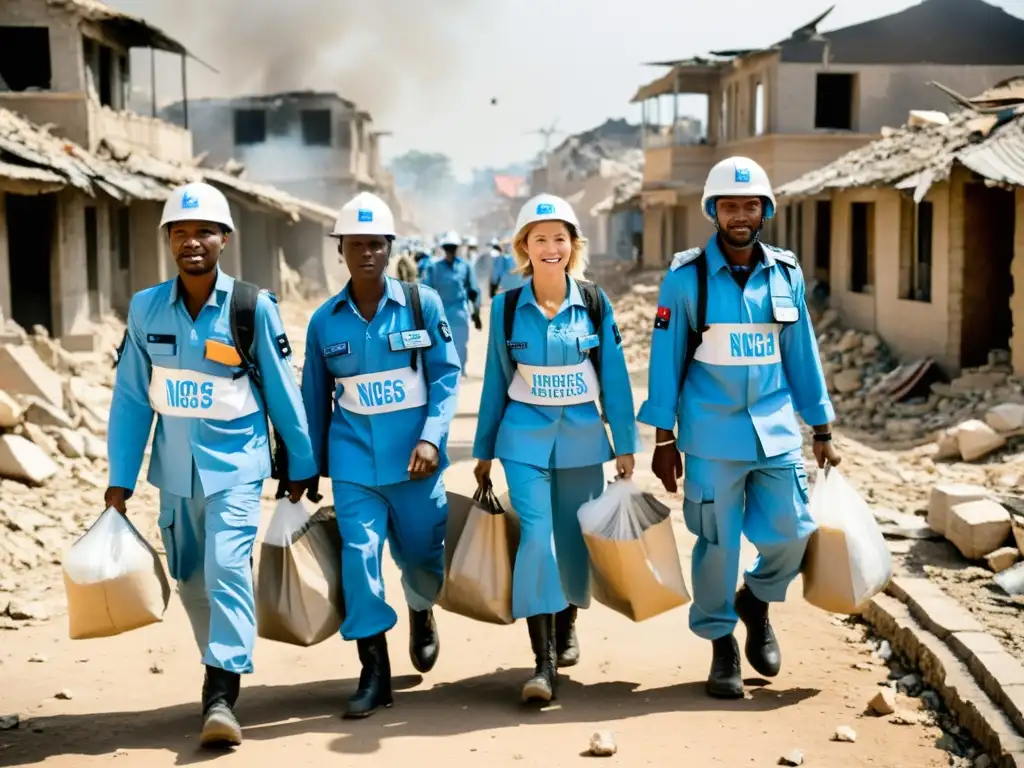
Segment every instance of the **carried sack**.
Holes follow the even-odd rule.
[[[339,632],[344,616],[344,602],[341,583],[341,539],[333,507],[324,507],[311,517],[302,502],[294,504],[283,498],[278,504],[257,558],[256,597],[257,628],[259,637],[308,648]]]
[[[635,622],[640,622],[686,604],[692,599],[686,587],[668,508],[650,494],[641,493],[632,480],[619,480],[609,485],[601,496],[582,505],[577,513],[591,561],[591,583],[594,599]]]
[[[818,527],[809,540],[803,564],[803,589],[805,599],[814,606],[833,613],[859,614],[872,597],[884,590],[892,577],[893,565],[891,556],[883,536],[867,503],[834,467],[820,468],[811,494],[809,510]]]
[[[85,533],[68,550],[63,563],[63,576],[68,603],[69,634],[72,640],[109,637],[162,621],[171,593],[170,585],[159,556],[126,517],[113,508],[108,508]]]
[[[478,490],[472,499],[453,493],[448,494],[449,512],[445,545],[445,578],[438,604],[447,610],[478,621],[499,624],[514,623],[511,607],[513,566],[519,537],[518,525],[512,522],[489,486]]]

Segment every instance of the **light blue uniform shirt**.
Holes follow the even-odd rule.
[[[480,460],[504,459],[547,468],[574,468],[603,463],[614,457],[597,403],[589,402],[565,406],[529,404],[510,400],[506,394],[515,372],[509,363],[503,328],[504,304],[510,294],[500,294],[492,301],[485,377],[473,455]],[[600,346],[600,367],[601,403],[611,428],[615,455],[635,454],[639,441],[629,377],[611,304],[603,293],[604,326],[594,330],[577,283],[570,278],[568,294],[557,315],[550,322],[536,302],[531,280],[527,280],[519,296],[511,340],[515,362],[533,366],[573,366],[585,361],[587,344],[596,341]]]
[[[446,258],[435,261],[429,265],[424,275],[423,282],[437,291],[450,321],[457,322],[460,316],[465,316],[467,303],[472,304],[474,312],[479,312],[481,297],[474,267],[467,260],[457,256],[450,264]],[[470,299],[471,292],[475,295],[475,299]]]
[[[367,323],[349,297],[350,283],[315,312],[308,327],[302,391],[316,463],[322,468],[326,459],[331,479],[369,486],[384,486],[409,480],[408,465],[412,450],[421,439],[439,448],[441,470],[449,464],[446,450],[448,430],[455,412],[461,368],[438,292],[419,285],[424,326],[430,337],[431,347],[417,350],[418,368],[426,372],[427,406],[370,415],[355,413],[336,405],[343,388],[334,379],[409,368],[413,350],[392,351],[390,338],[395,334],[415,329],[412,308],[407,305],[401,282],[387,276],[386,291],[372,320]],[[328,457],[322,455],[329,436]]]
[[[153,486],[184,499],[193,495],[192,466],[194,462],[207,497],[231,487],[261,481],[270,476],[271,466],[267,422],[267,410],[288,451],[290,480],[303,480],[317,475],[300,395],[290,364],[290,351],[276,304],[268,294],[261,292],[256,304],[254,356],[262,381],[263,393],[253,387],[260,411],[228,422],[203,418],[201,401],[195,418],[158,414],[148,480]],[[206,340],[215,340],[233,347],[230,324],[230,301],[235,279],[218,270],[215,288],[194,322],[179,295],[177,278],[135,294],[129,307],[126,341],[118,363],[108,431],[110,485],[134,491],[154,415],[148,393],[153,366],[181,371],[185,379],[189,371],[231,379],[240,369],[206,359]]]
[[[783,324],[779,337],[780,363],[757,365],[712,365],[694,359],[680,397],[682,369],[687,346],[687,326],[697,327],[697,271],[692,262],[693,252],[678,254],[662,285],[659,297],[659,315],[668,314],[667,326],[653,330],[648,399],[641,407],[638,418],[642,422],[671,432],[679,421],[678,448],[685,453],[712,460],[757,461],[759,443],[766,457],[778,456],[800,447],[803,441],[796,418],[797,413],[808,425],[825,425],[835,418],[821,365],[814,330],[805,305],[805,280],[793,254],[767,246],[760,249],[764,257],[755,265],[744,288],[739,288],[714,235],[705,248],[708,272],[707,324],[770,324],[796,310],[796,321]],[[740,341],[739,354],[747,352]]]

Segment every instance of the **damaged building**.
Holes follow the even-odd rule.
[[[924,0],[902,11],[838,30],[818,31],[828,12],[796,31],[786,40],[763,48],[713,52],[705,57],[656,63],[669,71],[638,90],[632,101],[642,105],[645,124],[657,125],[657,135],[646,139],[642,201],[644,213],[644,263],[650,266],[664,265],[673,253],[704,241],[712,231],[700,211],[701,188],[712,165],[732,155],[748,156],[763,166],[776,186],[786,183],[878,138],[884,125],[901,125],[910,109],[939,110],[948,108],[948,99],[927,84],[936,79],[963,93],[976,93],[1019,72],[1024,63],[1024,21],[982,0]],[[806,254],[822,247],[812,237],[816,217],[829,218],[827,201],[809,201],[793,211],[788,241],[784,215],[765,229],[766,240],[781,240]],[[696,94],[708,97],[707,135],[696,141],[679,113],[679,94]]]
[[[321,233],[334,219],[330,209],[225,172],[200,169],[193,161],[192,133],[165,121],[136,114],[127,109],[131,80],[128,50],[143,47],[189,56],[184,46],[136,17],[120,13],[95,0],[6,0],[0,8],[0,314],[26,328],[40,325],[70,348],[90,348],[94,341],[93,324],[110,311],[125,313],[132,293],[173,276],[176,270],[158,225],[164,200],[175,185],[203,178],[221,188],[229,198],[239,231],[224,255],[224,270],[274,290],[279,289],[282,245],[295,222],[314,222]]]
[[[1024,260],[1024,80],[1023,76],[1005,81],[966,102],[970,107],[954,115],[914,111],[903,128],[886,130],[884,137],[778,188],[780,208],[787,213],[809,205],[824,211],[804,233],[815,245],[803,260],[806,274],[829,286],[831,304],[850,327],[877,333],[903,359],[933,359],[951,376],[965,368],[987,364],[992,351],[1009,350],[1015,372],[1024,372]]]

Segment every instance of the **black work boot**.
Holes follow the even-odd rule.
[[[555,644],[555,614],[542,614],[526,618],[535,659],[536,666],[534,675],[525,684],[522,690],[521,699],[524,703],[532,701],[550,702],[556,698],[557,670]]]
[[[571,605],[556,614],[555,624],[556,628],[556,642],[557,668],[575,666],[579,662],[580,650],[575,626],[578,610],[576,606]]]
[[[744,623],[747,633],[745,648],[745,655],[752,667],[761,675],[768,678],[775,677],[781,669],[781,651],[768,617],[769,605],[758,599],[745,584],[738,592],[735,599],[735,609],[740,620]]]
[[[410,629],[409,653],[414,668],[421,673],[429,672],[434,666],[439,653],[440,641],[432,610],[416,611],[409,609]]]
[[[344,718],[364,718],[370,716],[380,707],[391,707],[393,702],[391,684],[391,671],[385,634],[381,633],[374,636],[357,640],[358,655],[362,666],[358,688],[348,701]]]
[[[708,695],[714,698],[725,699],[738,699],[743,697],[744,693],[738,644],[734,636],[731,634],[713,641],[713,656],[710,673],[706,685]]]
[[[240,690],[240,675],[207,665],[205,669],[205,675],[202,694],[203,724],[200,740],[200,745],[205,748],[226,748],[240,745],[242,741],[242,730],[233,712]]]

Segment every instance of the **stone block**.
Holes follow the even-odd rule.
[[[960,503],[952,507],[947,523],[946,538],[969,560],[977,560],[1004,546],[1011,532],[1010,514],[1003,506],[988,499]]]
[[[1016,403],[1004,403],[991,408],[985,415],[985,423],[999,432],[1009,432],[1024,428],[1024,405]]]
[[[58,472],[58,467],[38,446],[22,437],[12,434],[0,435],[0,477],[24,482],[30,485],[40,485]]]
[[[25,412],[24,407],[11,396],[4,391],[0,390],[0,429],[12,429],[21,423]]]
[[[44,364],[32,347],[24,345],[2,345],[0,349],[0,388],[13,395],[29,395],[38,397],[62,409],[64,405],[62,381],[60,376]]]
[[[1006,444],[1006,439],[987,424],[979,420],[971,420],[957,426],[957,440],[961,456],[966,461],[974,461],[980,459],[1001,448]]]
[[[1013,566],[1017,561],[1020,555],[1017,546],[1012,546],[1002,547],[992,552],[985,556],[986,563],[994,573],[999,573]]]
[[[945,536],[950,509],[959,503],[987,498],[989,494],[986,488],[980,486],[964,484],[945,484],[933,487],[928,504],[927,522],[932,529]]]

